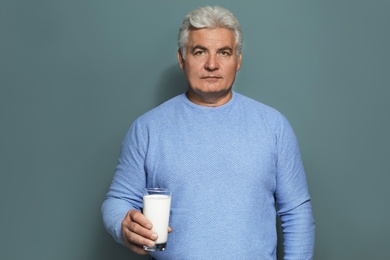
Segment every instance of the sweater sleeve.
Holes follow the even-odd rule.
[[[121,224],[126,215],[129,210],[135,209],[140,211],[142,207],[142,198],[146,180],[144,167],[144,163],[146,151],[145,131],[140,128],[138,122],[134,122],[132,126],[126,135],[122,144],[118,165],[117,165],[113,179],[108,192],[102,205],[101,210],[104,225],[106,229],[118,243],[124,244],[122,235]]]
[[[278,206],[278,211],[282,224],[284,247],[284,260],[304,260],[313,258],[314,244],[314,222],[306,178],[296,137],[288,121],[282,116],[276,132],[277,136],[278,157],[277,166],[277,186],[275,195]]]
[[[280,212],[280,217],[282,224],[284,247],[284,260],[306,260],[313,259],[314,243],[314,221],[312,216],[312,212],[310,200],[306,202],[287,212]]]

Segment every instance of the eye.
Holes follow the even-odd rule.
[[[229,56],[232,54],[228,51],[222,51],[220,52],[221,56]]]
[[[202,50],[198,50],[194,52],[194,55],[199,56],[204,54],[204,51]]]

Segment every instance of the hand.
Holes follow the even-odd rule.
[[[155,241],[157,238],[157,234],[151,230],[152,228],[152,223],[140,212],[136,210],[129,210],[126,216],[122,222],[122,234],[125,244],[135,253],[144,255],[149,253],[147,251],[143,250],[142,246],[146,245],[151,247],[155,245]]]

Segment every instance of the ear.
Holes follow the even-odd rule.
[[[184,69],[184,59],[180,50],[180,48],[177,52],[177,54],[179,65],[181,69]]]
[[[236,71],[239,71],[241,66],[242,58],[242,53],[240,53],[238,59],[237,57],[237,62]]]

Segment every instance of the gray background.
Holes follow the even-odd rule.
[[[100,214],[100,207],[113,175],[122,139],[130,124],[136,117],[185,89],[185,82],[176,60],[176,36],[183,17],[190,9],[208,4],[220,4],[232,10],[240,20],[244,34],[243,65],[234,86],[235,90],[276,108],[288,117],[298,136],[309,183],[316,222],[316,240],[315,259],[386,259],[389,254],[388,236],[390,229],[389,189],[390,77],[389,1],[152,1],[39,1],[7,0],[0,3],[0,259],[92,259],[142,259],[116,243],[104,230]]]

